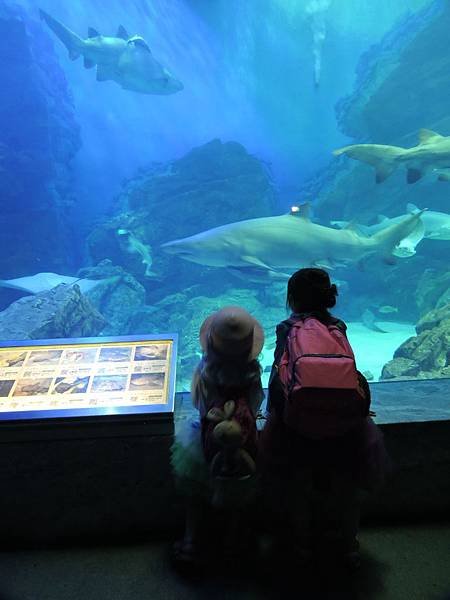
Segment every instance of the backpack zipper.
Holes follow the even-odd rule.
[[[308,353],[306,354],[300,355],[296,360],[295,362],[301,358],[306,357],[317,357],[336,358],[349,358],[353,360],[353,357],[349,355],[341,354],[330,354],[312,353]]]
[[[318,354],[310,353],[308,354],[304,354],[297,357],[293,364],[292,368],[292,372],[291,381],[288,392],[288,400],[290,396],[293,388],[295,384],[295,369],[297,361],[304,357],[313,357],[336,358],[346,358],[351,359],[354,363],[356,369],[356,363],[354,357],[348,355],[342,354],[324,354],[316,353]]]

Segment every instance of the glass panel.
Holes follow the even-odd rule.
[[[0,216],[3,250],[0,256],[0,328],[2,340],[179,333],[177,390],[188,390],[192,372],[201,355],[198,334],[201,323],[213,311],[230,303],[243,306],[262,322],[267,340],[260,358],[266,385],[273,358],[276,324],[288,316],[285,306],[287,279],[300,267],[316,266],[327,270],[340,291],[333,313],[346,322],[359,367],[372,380],[449,377],[450,295],[449,245],[450,235],[450,119],[449,115],[450,57],[448,51],[449,3],[425,0],[177,0],[83,1],[61,3],[54,0],[0,0]]]

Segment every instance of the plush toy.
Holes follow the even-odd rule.
[[[242,425],[237,421],[239,411],[235,401],[229,400],[224,404],[223,409],[213,407],[207,414],[207,419],[211,422],[216,424],[212,431],[212,444],[216,451],[210,463],[210,470],[212,489],[212,504],[217,507],[226,508],[245,504],[250,498],[254,490],[253,482],[256,471],[255,461],[246,447],[249,441],[253,448],[253,439],[249,440],[249,435],[244,430]]]

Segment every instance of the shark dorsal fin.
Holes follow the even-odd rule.
[[[388,218],[387,216],[382,214],[378,214],[377,217],[377,222],[380,223],[384,222],[384,221],[388,220]]]
[[[95,28],[89,27],[88,30],[88,36],[89,38],[98,37],[100,36],[100,34]]]
[[[445,137],[429,129],[423,128],[419,130],[419,144],[425,144],[430,142],[434,139],[436,141],[441,138]]]
[[[310,219],[310,212],[311,208],[309,203],[307,202],[297,206],[292,206],[290,211],[290,215],[297,217],[299,217],[309,221]]]
[[[126,41],[130,38],[130,37],[127,31],[123,25],[120,25],[118,28],[116,35],[116,37],[120,38]]]
[[[406,209],[407,213],[412,214],[416,214],[414,213],[420,212],[420,210],[416,205],[412,203],[408,203],[406,206]]]

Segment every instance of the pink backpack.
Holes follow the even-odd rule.
[[[284,410],[284,420],[286,425],[305,436],[316,439],[322,439],[342,435],[361,424],[369,412],[370,399],[367,398],[361,386],[353,352],[347,338],[337,326],[324,324],[314,317],[307,317],[293,322],[288,334],[284,351],[278,367],[278,371],[285,397]]]

